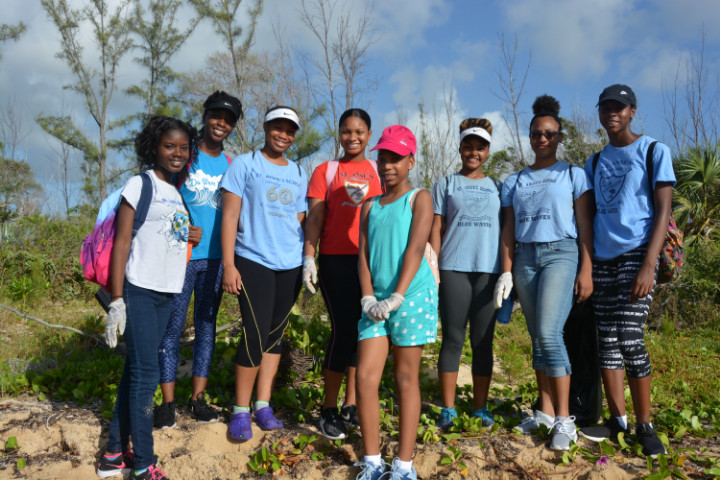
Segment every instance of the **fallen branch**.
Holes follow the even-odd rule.
[[[0,308],[1,307],[25,319],[31,320],[50,328],[62,329],[69,330],[73,332],[78,334],[103,343],[105,342],[104,338],[97,335],[87,333],[78,329],[71,327],[63,325],[51,324],[44,321],[22,313],[14,309],[4,305],[0,304]]]

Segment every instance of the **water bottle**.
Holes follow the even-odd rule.
[[[496,318],[497,322],[502,324],[506,324],[510,322],[511,317],[513,309],[515,296],[513,288],[507,298],[503,300],[501,307],[498,309]]]

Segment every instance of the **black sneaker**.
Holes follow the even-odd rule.
[[[319,425],[321,433],[327,438],[332,440],[343,439],[347,437],[347,431],[342,419],[336,408],[331,407],[322,410],[320,416]]]
[[[657,435],[657,434],[651,424],[647,423],[637,423],[635,433],[638,441],[642,447],[643,454],[654,458],[659,454],[665,454],[666,450]]]
[[[204,393],[200,393],[196,400],[190,399],[189,402],[188,409],[191,415],[195,417],[198,422],[203,423],[212,422],[218,420],[218,412],[208,405],[204,397]]]
[[[130,470],[133,466],[133,455],[132,450],[119,455],[115,459],[110,460],[103,455],[97,463],[96,474],[101,478],[106,478],[117,475],[124,475],[130,472]]]
[[[356,405],[345,405],[340,409],[340,414],[343,420],[348,424],[352,426],[359,426],[359,422]]]
[[[154,415],[154,420],[153,424],[155,428],[160,429],[169,428],[173,428],[177,425],[175,421],[176,415],[175,401],[163,403],[161,405],[155,408]]]
[[[615,441],[619,433],[624,433],[626,436],[629,432],[629,428],[622,428],[622,427],[616,417],[610,417],[601,425],[581,428],[579,434],[581,437],[594,442],[600,442],[607,439]]]

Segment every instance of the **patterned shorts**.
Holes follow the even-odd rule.
[[[389,319],[377,322],[367,317],[364,313],[358,324],[359,335],[358,341],[374,337],[389,336],[393,345],[400,346],[414,346],[435,343],[437,335],[438,312],[437,308],[438,302],[438,294],[436,286],[405,297],[404,303],[396,310],[390,313]]]

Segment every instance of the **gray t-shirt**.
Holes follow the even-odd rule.
[[[432,192],[434,214],[445,216],[445,232],[442,240],[439,258],[439,269],[468,272],[500,273],[500,261],[499,250],[501,226],[500,205],[500,193],[501,185],[488,177],[481,179],[470,179],[458,173],[440,179],[433,187]]]

